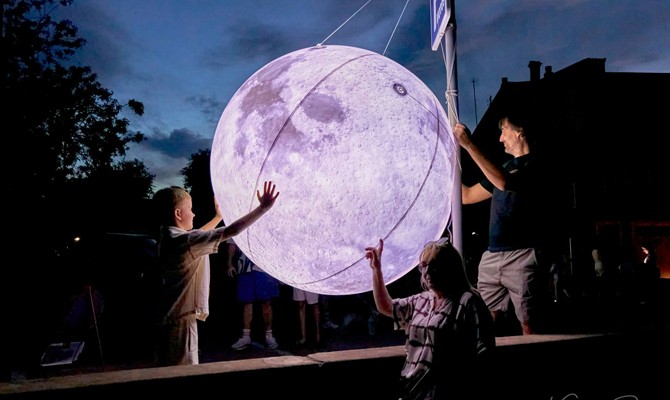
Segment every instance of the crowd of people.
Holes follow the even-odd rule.
[[[563,262],[552,265],[552,269],[555,273],[551,283],[555,290],[552,294],[554,303],[565,303],[576,302],[605,306],[622,306],[631,307],[652,305],[658,301],[658,297],[661,293],[661,276],[660,269],[656,261],[656,253],[653,246],[647,243],[643,243],[638,246],[630,246],[624,251],[618,247],[601,245],[592,249],[591,254],[592,260],[587,260],[585,256],[580,259],[571,260],[566,258]]]

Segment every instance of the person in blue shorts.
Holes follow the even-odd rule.
[[[265,345],[267,349],[274,350],[278,348],[278,344],[273,334],[272,326],[273,318],[272,300],[279,296],[279,284],[277,280],[251,261],[239,248],[231,238],[227,241],[228,271],[229,277],[237,279],[237,300],[242,306],[242,336],[230,347],[234,350],[245,350],[251,343],[251,330],[253,319],[254,304],[260,302],[265,330]]]

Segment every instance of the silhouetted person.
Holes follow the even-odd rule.
[[[548,178],[531,150],[530,136],[532,132],[529,120],[523,115],[510,113],[499,121],[501,132],[499,140],[503,145],[505,152],[514,157],[498,167],[471,141],[469,129],[463,124],[456,124],[454,134],[457,141],[470,155],[484,175],[483,180],[472,186],[462,185],[462,204],[471,204],[491,199],[488,246],[479,263],[477,288],[495,319],[505,313],[511,300],[524,335],[536,332],[539,318],[547,293],[546,274],[540,261],[544,233],[542,225],[545,211],[541,209],[545,204],[543,185]]]
[[[232,240],[228,240],[228,275],[232,278],[236,278],[237,290],[236,295],[237,301],[242,305],[242,333],[239,339],[230,347],[234,350],[245,350],[251,343],[251,330],[254,317],[254,304],[260,304],[265,333],[264,338],[266,347],[271,350],[278,349],[278,344],[273,334],[273,313],[272,300],[280,295],[279,284],[276,279],[254,263],[244,254]]]
[[[637,277],[639,284],[638,296],[639,302],[643,305],[647,303],[656,301],[659,288],[660,270],[657,264],[657,256],[652,246],[647,244],[642,244],[641,249],[644,256],[643,260],[638,266]]]
[[[308,319],[306,310],[309,307],[312,313],[312,317],[313,327],[312,331],[314,335],[314,342],[317,347],[323,345],[321,337],[321,313],[319,299],[320,295],[319,294],[292,287],[292,300],[296,303],[298,310],[300,337],[295,344],[298,346],[302,346],[306,344],[308,335],[307,322]]]

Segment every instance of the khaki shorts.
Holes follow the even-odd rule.
[[[510,300],[514,307],[517,318],[520,322],[528,323],[533,316],[536,306],[536,301],[540,298],[542,288],[538,278],[538,270],[539,266],[536,251],[531,248],[510,251],[494,252],[484,251],[479,264],[477,288],[490,311],[507,311]]]
[[[306,301],[306,303],[310,305],[317,304],[319,300],[319,294],[305,291],[301,289],[293,287],[293,301]]]
[[[175,323],[164,325],[160,327],[160,335],[156,343],[156,361],[159,366],[182,365],[195,365],[199,364],[198,348],[199,350],[198,340],[197,321],[194,314],[189,314],[178,319]]]

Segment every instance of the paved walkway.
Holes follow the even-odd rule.
[[[237,338],[240,329],[230,316],[236,314],[238,310],[214,309],[209,319],[200,325],[200,360],[201,364],[222,361],[239,360],[280,356],[305,356],[315,353],[357,349],[377,348],[402,345],[404,341],[403,331],[393,331],[391,319],[384,317],[371,319],[366,307],[351,309],[351,303],[346,303],[344,309],[333,308],[333,313],[336,317],[335,322],[341,325],[337,330],[322,329],[323,344],[309,342],[301,347],[293,345],[297,337],[297,315],[292,301],[283,299],[275,304],[275,336],[280,344],[277,350],[267,350],[258,334],[262,329],[254,328],[252,335],[253,343],[242,351],[231,350],[230,346]],[[582,299],[560,304],[554,304],[549,313],[547,334],[568,334],[615,333],[651,329],[668,329],[670,325],[670,280],[666,280],[662,298],[655,304],[623,304],[615,302],[601,302]],[[73,364],[49,367],[37,367],[27,371],[18,371],[12,374],[11,380],[17,380],[152,367],[152,347],[147,337],[137,336],[132,346],[117,333],[115,339],[114,334],[102,335],[104,364],[101,360],[100,352],[95,340],[88,342],[81,359]],[[513,321],[503,322],[499,326],[502,337],[512,337],[518,334]]]

